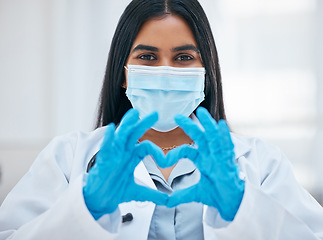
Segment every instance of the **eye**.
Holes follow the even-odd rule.
[[[176,61],[189,61],[194,59],[195,58],[189,55],[181,55],[177,57],[176,56]]]
[[[156,60],[156,57],[154,55],[148,54],[144,54],[137,57],[141,60],[148,61],[152,61]]]

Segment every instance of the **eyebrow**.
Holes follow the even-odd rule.
[[[200,52],[195,46],[191,44],[189,44],[185,45],[176,47],[171,50],[173,52],[183,51],[188,50],[192,50],[198,53],[200,53]],[[139,44],[131,51],[133,52],[141,50],[151,51],[155,52],[157,52],[160,50],[156,47],[154,47],[152,46]]]
[[[188,50],[192,50],[198,53],[200,53],[200,52],[195,46],[191,44],[186,44],[188,45],[185,45],[173,48],[172,51],[173,52],[183,51]]]
[[[132,51],[133,52],[140,50],[144,50],[156,52],[160,51],[158,49],[158,48],[152,46],[146,45],[139,44],[141,45],[137,45]]]

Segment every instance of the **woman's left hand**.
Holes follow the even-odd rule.
[[[204,130],[199,127],[192,119],[179,115],[175,117],[177,123],[191,138],[198,147],[183,145],[171,151],[166,155],[170,164],[175,164],[181,158],[187,158],[193,161],[199,170],[201,174],[200,180],[197,184],[185,189],[175,191],[170,197],[167,206],[173,207],[183,203],[194,202],[200,202],[206,205],[217,208],[221,216],[224,220],[231,221],[233,220],[238,210],[244,194],[244,182],[239,177],[238,165],[235,162],[234,146],[230,135],[230,131],[225,121],[221,120],[217,123],[210,115],[206,109],[200,107],[197,111],[197,116]]]

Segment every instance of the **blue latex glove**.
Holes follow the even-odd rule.
[[[126,113],[121,122],[120,126],[116,132],[114,124],[108,124],[101,147],[96,158],[96,163],[93,168],[89,171],[85,186],[83,188],[83,194],[86,205],[94,218],[98,219],[105,214],[111,213],[115,211],[120,203],[132,201],[151,201],[159,205],[165,205],[168,199],[168,195],[153,189],[136,184],[134,180],[134,170],[141,160],[148,155],[152,155],[156,162],[160,165],[165,164],[165,157],[161,149],[151,142],[147,141],[137,144],[138,139],[158,120],[158,114],[154,113],[139,121],[139,114],[137,110],[131,109]]]
[[[197,116],[204,130],[199,127],[192,119],[179,115],[174,118],[177,123],[191,138],[198,147],[183,145],[167,153],[167,157],[170,165],[176,163],[181,158],[188,158],[194,162],[201,174],[200,180],[197,184],[185,189],[175,191],[171,196],[166,206],[173,207],[183,203],[193,202],[200,202],[206,205],[217,208],[222,218],[227,221],[233,220],[239,208],[244,192],[244,183],[239,177],[238,167],[235,161],[234,146],[230,136],[230,131],[225,121],[221,120],[217,123],[210,115],[206,109],[201,107],[197,109]]]

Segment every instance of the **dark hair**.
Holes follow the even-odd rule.
[[[100,97],[96,127],[105,126],[111,122],[118,124],[126,111],[132,107],[130,102],[126,96],[125,90],[122,86],[125,80],[124,67],[131,49],[134,41],[140,28],[146,21],[156,17],[160,17],[169,14],[180,16],[188,23],[194,35],[201,54],[203,64],[206,70],[205,95],[205,100],[199,105],[206,108],[215,120],[226,119],[224,108],[223,100],[221,76],[216,47],[209,23],[205,13],[197,0],[133,0],[127,7],[120,18],[111,44],[103,85]]]

